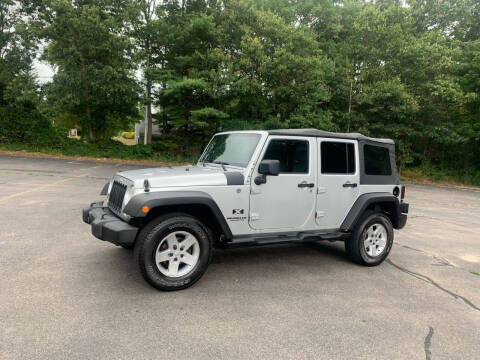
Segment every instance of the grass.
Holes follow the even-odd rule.
[[[458,170],[452,169],[442,169],[432,166],[419,167],[409,168],[402,171],[401,176],[402,181],[406,181],[430,183],[441,183],[449,185],[457,185],[480,186],[480,171],[471,168]]]
[[[471,273],[475,275],[480,276],[480,272],[472,270],[470,270],[470,274]]]
[[[139,145],[129,146],[125,145],[120,142],[111,140],[99,143],[84,143],[79,140],[73,139],[66,139],[66,141],[59,146],[53,147],[29,145],[20,143],[6,143],[0,144],[0,150],[7,151],[24,151],[32,153],[39,153],[57,156],[79,157],[99,159],[136,160],[173,164],[190,163],[195,162],[196,158],[161,153],[151,145]]]

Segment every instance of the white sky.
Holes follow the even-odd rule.
[[[33,69],[37,76],[39,84],[43,84],[50,81],[51,81],[52,78],[54,73],[53,69],[50,67],[48,63],[42,62],[38,60],[35,60],[33,64]]]
[[[36,76],[39,83],[42,84],[51,81],[54,74],[54,70],[53,69],[48,63],[35,59],[33,63],[33,70]],[[142,73],[141,69],[137,69],[136,74],[137,79],[141,79],[142,77]]]

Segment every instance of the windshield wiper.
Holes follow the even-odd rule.
[[[221,165],[223,170],[226,171],[227,171],[225,165],[231,165],[227,162],[219,161],[215,161],[212,163],[216,164],[220,164]]]

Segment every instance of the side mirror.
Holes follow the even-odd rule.
[[[267,175],[274,176],[278,176],[279,174],[279,160],[263,160],[259,165],[258,171],[261,175],[256,177],[254,181],[256,185],[260,185],[266,183],[266,177]]]
[[[279,176],[279,160],[262,160],[260,164],[258,170],[259,173],[265,175]]]

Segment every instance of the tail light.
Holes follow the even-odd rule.
[[[404,186],[402,186],[401,191],[401,199],[402,201],[405,197],[406,191],[406,187]]]

